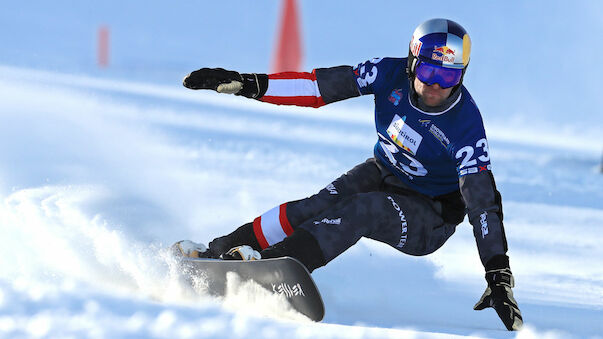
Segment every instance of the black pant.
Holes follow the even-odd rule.
[[[274,256],[270,249],[289,242],[289,246],[281,246],[277,253],[302,258],[307,262],[309,253],[295,253],[314,250],[316,246],[303,246],[293,244],[297,233],[309,233],[322,253],[321,266],[333,259],[353,245],[363,236],[386,243],[403,252],[412,255],[426,255],[440,248],[455,231],[456,225],[463,221],[465,212],[459,191],[443,196],[434,198],[423,195],[407,187],[372,157],[340,177],[316,194],[304,199],[283,204],[267,212],[250,224],[244,225],[247,233],[253,228],[255,244]],[[309,239],[305,236],[298,239]]]

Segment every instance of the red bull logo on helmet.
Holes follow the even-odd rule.
[[[411,47],[410,45],[411,52],[414,56],[418,56],[420,53],[423,44],[419,39],[415,40],[414,34],[411,40]]]
[[[432,59],[435,60],[444,62],[449,63],[454,63],[455,57],[455,50],[452,49],[447,46],[434,46],[433,52],[432,55]]]
[[[452,49],[446,46],[437,47],[437,45],[434,49],[434,53],[435,52],[442,54],[448,54],[455,55],[455,51]]]

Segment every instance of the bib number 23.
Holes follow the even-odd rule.
[[[395,158],[394,153],[400,152],[396,146],[380,133],[378,133],[380,140],[379,144],[392,164],[410,176],[410,175],[419,176],[425,176],[428,172],[426,168],[416,159],[409,155],[405,153],[400,153],[405,157],[401,157]]]

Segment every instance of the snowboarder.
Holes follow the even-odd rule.
[[[486,273],[487,289],[473,309],[494,308],[508,330],[518,330],[524,322],[512,291],[514,280],[510,268],[503,222],[501,198],[492,175],[489,150],[481,115],[474,101],[462,82],[470,59],[471,41],[465,29],[454,21],[443,19],[431,19],[417,26],[411,39],[407,58],[376,58],[358,65],[314,69],[311,73],[289,72],[274,74],[248,74],[216,68],[203,68],[189,74],[182,83],[189,89],[206,89],[243,96],[272,104],[317,107],[361,95],[374,94],[377,139],[373,157],[358,165],[310,197],[281,204],[225,236],[214,239],[207,247],[187,240],[174,244],[175,251],[184,256],[247,260],[288,256],[298,259],[311,271],[326,264],[365,236],[386,243],[402,252],[412,255],[427,255],[441,247],[467,215],[473,228],[479,254]]]

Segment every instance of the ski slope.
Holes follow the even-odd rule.
[[[315,271],[314,278],[323,295],[327,312],[323,324],[312,323],[268,298],[254,302],[250,287],[238,286],[223,302],[192,293],[176,281],[173,263],[164,249],[175,241],[186,238],[205,241],[225,233],[279,203],[309,195],[369,155],[374,141],[370,112],[359,106],[338,104],[319,110],[278,107],[234,97],[165,86],[0,66],[0,90],[3,95],[1,122],[0,221],[0,333],[8,337],[84,336],[89,337],[307,337],[318,338],[449,337],[593,337],[602,335],[603,298],[602,235],[598,231],[603,222],[603,176],[598,171],[599,152],[544,142],[540,145],[496,125],[488,128],[495,174],[504,199],[506,227],[512,266],[517,282],[515,292],[527,325],[519,334],[506,332],[492,309],[476,313],[472,308],[485,287],[471,229],[467,221],[441,250],[428,257],[409,257],[379,243],[365,239],[324,268]]]

